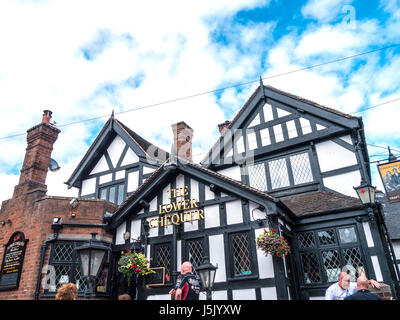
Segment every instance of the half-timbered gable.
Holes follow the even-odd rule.
[[[69,179],[66,183],[70,187],[75,187],[79,188],[79,197],[88,198],[98,198],[107,200],[111,202],[119,204],[143,182],[168,157],[168,153],[148,142],[127,127],[122,123],[112,116],[106,123],[85,155]]]
[[[202,163],[213,170],[224,173],[249,185],[278,197],[317,190],[330,190],[355,197],[352,187],[358,185],[362,178],[369,180],[370,174],[365,164],[368,158],[361,119],[320,105],[316,103],[279,90],[272,87],[261,84],[225,129]]]
[[[182,164],[178,161],[177,165],[169,163],[163,165],[119,207],[118,211],[114,214],[110,228],[115,230],[115,251],[125,249],[127,245],[138,245],[136,241],[140,239],[147,256],[151,258],[151,267],[166,267],[167,281],[173,281],[173,276],[179,271],[182,261],[191,261],[194,268],[203,262],[204,256],[208,256],[213,264],[219,266],[215,281],[216,291],[213,295],[215,299],[262,299],[277,299],[276,279],[274,269],[279,268],[270,256],[266,256],[255,246],[255,240],[268,225],[264,223],[267,215],[278,217],[282,228],[288,227],[295,216],[285,205],[266,194],[227,177],[192,163]],[[157,289],[153,288],[147,294],[152,295],[148,298],[168,299],[168,286]],[[146,224],[148,229],[146,234]]]

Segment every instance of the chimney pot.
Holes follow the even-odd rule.
[[[50,124],[50,120],[52,116],[52,111],[48,110],[44,110],[43,113],[42,119],[42,123],[45,123]]]

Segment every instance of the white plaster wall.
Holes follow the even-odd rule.
[[[332,141],[327,141],[315,144],[321,172],[325,172],[357,164],[357,160],[354,152],[348,150],[343,147]]]
[[[265,219],[266,217],[266,213],[265,211],[255,210],[260,206],[258,204],[251,201],[249,201],[249,209],[251,222],[252,221],[259,219]]]
[[[192,179],[190,180],[191,186],[190,185],[191,193],[190,198],[199,200],[199,182],[196,180]]]
[[[299,120],[300,120],[301,128],[302,128],[302,132],[304,135],[312,132],[312,130],[311,125],[309,120],[301,117]]]
[[[350,135],[345,135],[347,136],[343,136],[339,138],[346,142],[350,144],[353,144],[352,140]]]
[[[117,171],[115,175],[115,179],[117,180],[126,178],[125,177],[125,170],[119,170],[121,171]]]
[[[273,278],[274,276],[274,271],[272,257],[271,255],[265,255],[261,249],[257,249],[257,259],[258,263],[259,275],[260,279],[269,278]],[[258,236],[264,232],[264,228],[260,228],[255,230],[255,238],[256,240]]]
[[[171,189],[169,184],[163,189],[162,194],[162,203],[165,204],[169,204],[170,202],[169,196],[170,196],[168,192],[167,191]]]
[[[216,205],[212,205],[204,207],[204,214],[205,228],[219,227],[220,225],[219,205],[217,203]]]
[[[157,206],[157,196],[155,197],[151,200],[149,204],[150,204],[149,210],[150,212],[152,211],[156,211],[158,209]]]
[[[177,271],[180,272],[180,268],[182,263],[182,247],[181,240],[177,240]]]
[[[280,142],[284,140],[283,131],[282,133],[282,128],[281,124],[280,124],[273,126],[274,136],[275,134],[275,140],[276,142]]]
[[[181,188],[183,188],[185,186],[184,183],[184,175],[181,174],[176,177],[176,189]],[[178,199],[177,197],[177,201],[179,200],[183,200],[183,197],[179,197]]]
[[[373,247],[375,246],[374,243],[372,234],[370,228],[369,222],[363,222],[362,226],[363,224],[364,233],[366,237],[368,247]]]
[[[260,131],[262,146],[270,145],[271,143],[269,132],[269,129],[267,128],[265,129],[264,129]]]
[[[233,300],[256,300],[256,296],[255,289],[241,289],[239,290],[232,290],[232,296]]]
[[[286,122],[286,124],[288,132],[289,139],[290,139],[294,138],[298,136],[296,128],[295,121],[293,120]]]
[[[265,288],[261,288],[261,294],[262,300],[277,300],[277,296],[276,289],[275,287],[263,287]]]
[[[89,194],[95,193],[96,182],[96,178],[92,178],[84,180],[82,182],[81,192],[81,196],[83,196]]]
[[[121,166],[123,166],[135,163],[139,161],[139,159],[137,155],[135,153],[131,148],[128,148],[127,152],[121,164]]]
[[[208,185],[205,185],[205,200],[211,200],[215,198],[215,196],[214,192],[211,191]]]
[[[146,174],[154,172],[156,169],[150,167],[144,166],[143,167],[143,174]]]
[[[309,300],[325,300],[325,296],[320,296],[318,297],[310,297]]]
[[[116,237],[115,244],[117,245],[126,243],[125,242],[124,238],[123,240],[123,235],[126,231],[126,222],[123,222],[117,229],[116,233]]]
[[[157,237],[158,235],[158,229],[157,227],[155,228],[149,228],[149,237]],[[150,224],[150,220],[153,218],[157,218],[156,217],[152,217],[145,220],[147,220]]]
[[[228,177],[236,180],[240,182],[241,180],[241,174],[240,167],[238,166],[233,166],[219,171],[217,172]]]
[[[107,150],[108,154],[110,157],[112,164],[114,168],[116,167],[119,160],[124,149],[126,144],[121,137],[117,136],[116,136],[113,141],[110,145]]]
[[[222,234],[218,234],[220,235],[209,236],[209,245],[210,261],[214,266],[218,266],[218,269],[216,273],[215,279],[215,283],[220,282],[225,282],[226,280],[225,261],[224,239]]]
[[[111,182],[112,180],[112,174],[110,174],[112,173],[100,176],[99,181],[100,184],[107,183],[107,182]]]
[[[227,291],[223,290],[219,290],[221,291],[213,291],[212,296],[212,300],[228,300]]]
[[[106,160],[105,156],[103,155],[100,159],[96,165],[90,173],[90,174],[94,174],[109,170],[110,169]]]
[[[260,119],[259,114],[257,114],[249,125],[248,128],[249,126],[249,128],[257,125],[260,124]]]
[[[252,132],[247,135],[248,143],[248,148],[249,150],[253,150],[257,148],[257,143],[256,134],[253,132]]]
[[[375,274],[376,278],[377,281],[379,282],[383,281],[383,278],[381,270],[379,261],[377,256],[371,256],[371,258]]]
[[[141,219],[136,219],[131,221],[131,242],[133,242],[133,239],[138,239],[136,238],[140,237],[141,231]]]
[[[185,232],[196,231],[198,230],[198,220],[196,220],[191,222],[189,221],[190,222],[186,222],[182,225],[184,225],[184,230]]]
[[[266,122],[273,120],[274,120],[272,109],[271,105],[269,104],[265,104],[263,108],[264,118]]]
[[[226,210],[227,224],[233,224],[242,223],[243,221],[243,216],[242,211],[241,200],[234,200],[236,201],[226,202]]]
[[[127,188],[127,192],[131,192],[136,190],[138,186],[139,173],[138,171],[135,171],[128,173],[128,179]]]
[[[356,170],[358,171],[353,171],[348,173],[337,175],[330,177],[324,178],[323,181],[324,186],[341,193],[353,197],[357,197],[356,191],[352,188],[359,185],[361,180],[361,176],[360,171]]]
[[[396,259],[400,259],[400,241],[396,240],[392,240],[393,248],[395,253]]]
[[[173,225],[172,224],[165,227],[164,228],[164,235],[168,235],[173,234]]]

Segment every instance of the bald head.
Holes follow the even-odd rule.
[[[192,264],[188,261],[184,262],[181,266],[181,274],[184,274],[192,272]]]
[[[370,288],[369,287],[369,282],[367,278],[363,276],[357,279],[357,286],[359,290],[366,289]]]

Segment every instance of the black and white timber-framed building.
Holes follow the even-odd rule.
[[[168,293],[182,261],[190,260],[196,267],[206,255],[214,265],[218,265],[212,299],[230,300],[245,299],[323,299],[327,287],[336,281],[343,268],[350,270],[354,281],[357,275],[363,273],[369,278],[389,284],[394,293],[397,279],[381,222],[370,208],[365,208],[357,198],[353,187],[358,186],[361,180],[372,181],[362,119],[337,111],[261,83],[232,121],[220,125],[221,135],[199,165],[180,154],[179,132],[175,131],[174,151],[170,154],[146,141],[113,116],[109,119],[68,181],[68,186],[79,188],[79,197],[104,199],[120,205],[106,228],[113,233],[113,254],[110,261],[107,292],[110,298],[115,298],[118,291],[116,264],[122,251],[128,249],[142,250],[151,260],[151,267],[165,267],[167,275],[165,285],[148,288],[141,284],[138,289],[140,299],[170,299]],[[255,239],[266,228],[275,228],[290,241],[291,253],[284,259],[264,255],[256,246]],[[187,135],[185,150],[191,147],[192,129],[181,121],[180,126]],[[175,210],[180,204],[186,203],[185,209]],[[170,220],[164,219],[165,213],[171,212]]]

